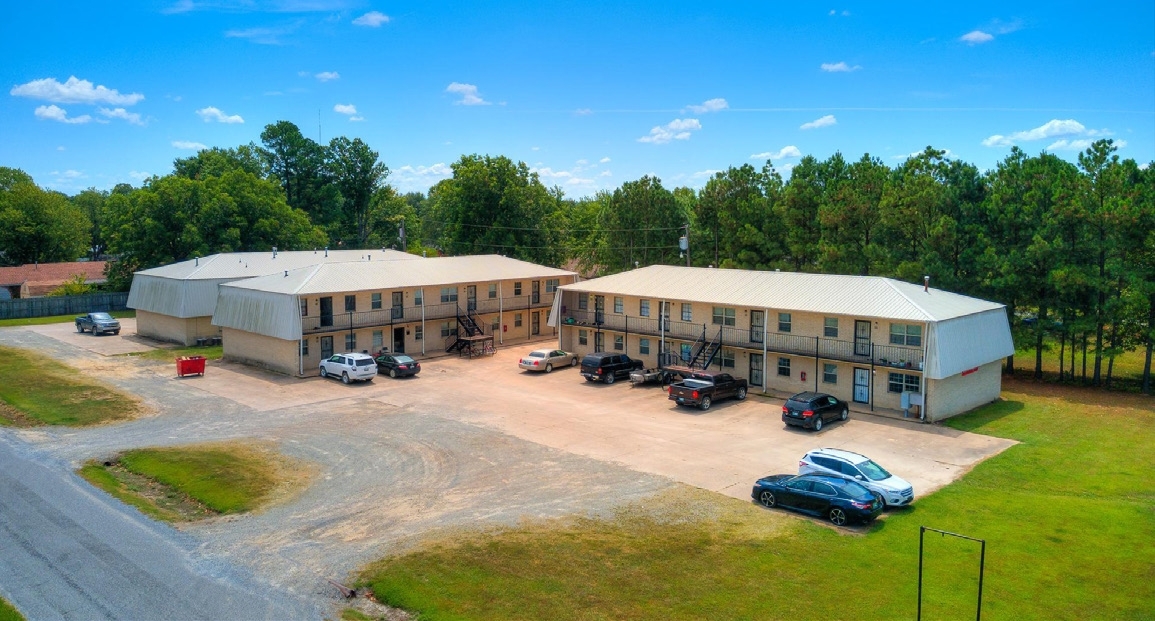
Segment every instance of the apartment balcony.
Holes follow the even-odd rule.
[[[537,295],[513,296],[500,299],[496,298],[464,299],[420,305],[398,306],[359,312],[335,312],[330,315],[311,315],[302,317],[302,335],[346,331],[351,329],[383,327],[400,324],[411,324],[423,321],[430,322],[435,321],[456,320],[459,311],[464,313],[471,308],[475,314],[484,315],[508,312],[551,308],[555,293]]]

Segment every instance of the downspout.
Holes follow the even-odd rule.
[[[924,357],[921,370],[922,393],[923,403],[920,409],[919,421],[923,422],[927,422],[926,410],[928,405],[927,392],[928,383],[926,375],[926,369],[930,366],[928,357],[929,351],[930,331],[931,327],[928,322],[926,333],[927,337],[923,342],[923,351]],[[937,329],[935,336],[937,341]]]
[[[425,338],[427,334],[426,329],[426,321],[425,312],[424,295],[422,295],[421,313],[422,335],[422,344],[421,348],[422,352],[422,356],[426,356],[426,338]]]
[[[505,322],[503,314],[503,300],[504,300],[502,287],[502,283],[500,280],[498,283],[499,317],[499,324],[501,327],[499,339],[499,343],[503,345],[504,343],[504,338]]]

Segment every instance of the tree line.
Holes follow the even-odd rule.
[[[173,173],[106,191],[90,189],[71,197],[39,188],[22,171],[0,167],[0,261],[10,265],[112,255],[110,287],[126,289],[133,271],[218,252],[284,249],[400,247],[415,253],[456,255],[495,253],[599,276],[653,263],[883,276],[919,283],[926,274],[937,288],[1006,303],[1018,349],[1034,349],[1034,375],[1042,377],[1044,351],[1059,355],[1061,379],[1111,385],[1116,357],[1124,351],[1146,350],[1142,391],[1149,392],[1155,320],[1155,169],[1118,156],[1111,139],[1094,142],[1072,163],[1045,152],[1033,157],[1016,147],[994,170],[982,171],[931,147],[892,168],[869,154],[851,162],[838,153],[822,160],[807,155],[783,177],[768,160],[760,169],[748,164],[716,173],[701,189],[664,187],[660,179],[648,175],[590,197],[568,198],[559,187],[547,187],[526,164],[501,156],[464,155],[452,165],[452,175],[423,193],[400,193],[388,183],[389,170],[362,140],[337,137],[324,146],[304,136],[293,123],[283,121],[264,127],[259,144],[207,149],[174,162]]]

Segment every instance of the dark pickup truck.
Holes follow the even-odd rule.
[[[95,312],[76,317],[75,324],[77,331],[81,333],[86,332],[90,332],[94,335],[105,333],[119,334],[121,327],[117,319],[105,312]]]
[[[714,401],[728,397],[733,397],[739,400],[745,400],[749,383],[744,379],[736,379],[728,373],[716,373],[705,371],[696,371],[687,378],[681,382],[670,385],[668,389],[670,400],[676,401],[679,405],[694,406],[698,407],[702,410],[708,410]]]
[[[626,354],[617,354],[606,352],[595,352],[582,357],[580,373],[588,382],[601,381],[610,385],[617,379],[628,379],[631,372],[643,368],[643,361],[631,359]]]

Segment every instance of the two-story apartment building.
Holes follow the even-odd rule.
[[[583,354],[594,351],[621,351],[654,366],[675,365],[719,368],[748,379],[752,390],[788,394],[809,390],[825,392],[870,409],[908,409],[926,420],[940,420],[997,399],[1001,389],[1001,361],[1014,351],[1004,306],[999,304],[888,278],[682,267],[657,265],[561,287],[551,318],[559,327],[559,347]]]
[[[546,324],[558,287],[575,282],[575,273],[495,255],[419,259],[415,261],[372,261],[320,264],[221,285],[212,323],[222,330],[225,357],[293,375],[317,375],[320,360],[335,353],[353,351],[406,353],[417,357],[440,354],[470,346],[471,339],[490,340],[498,344],[544,338],[556,332]]]

